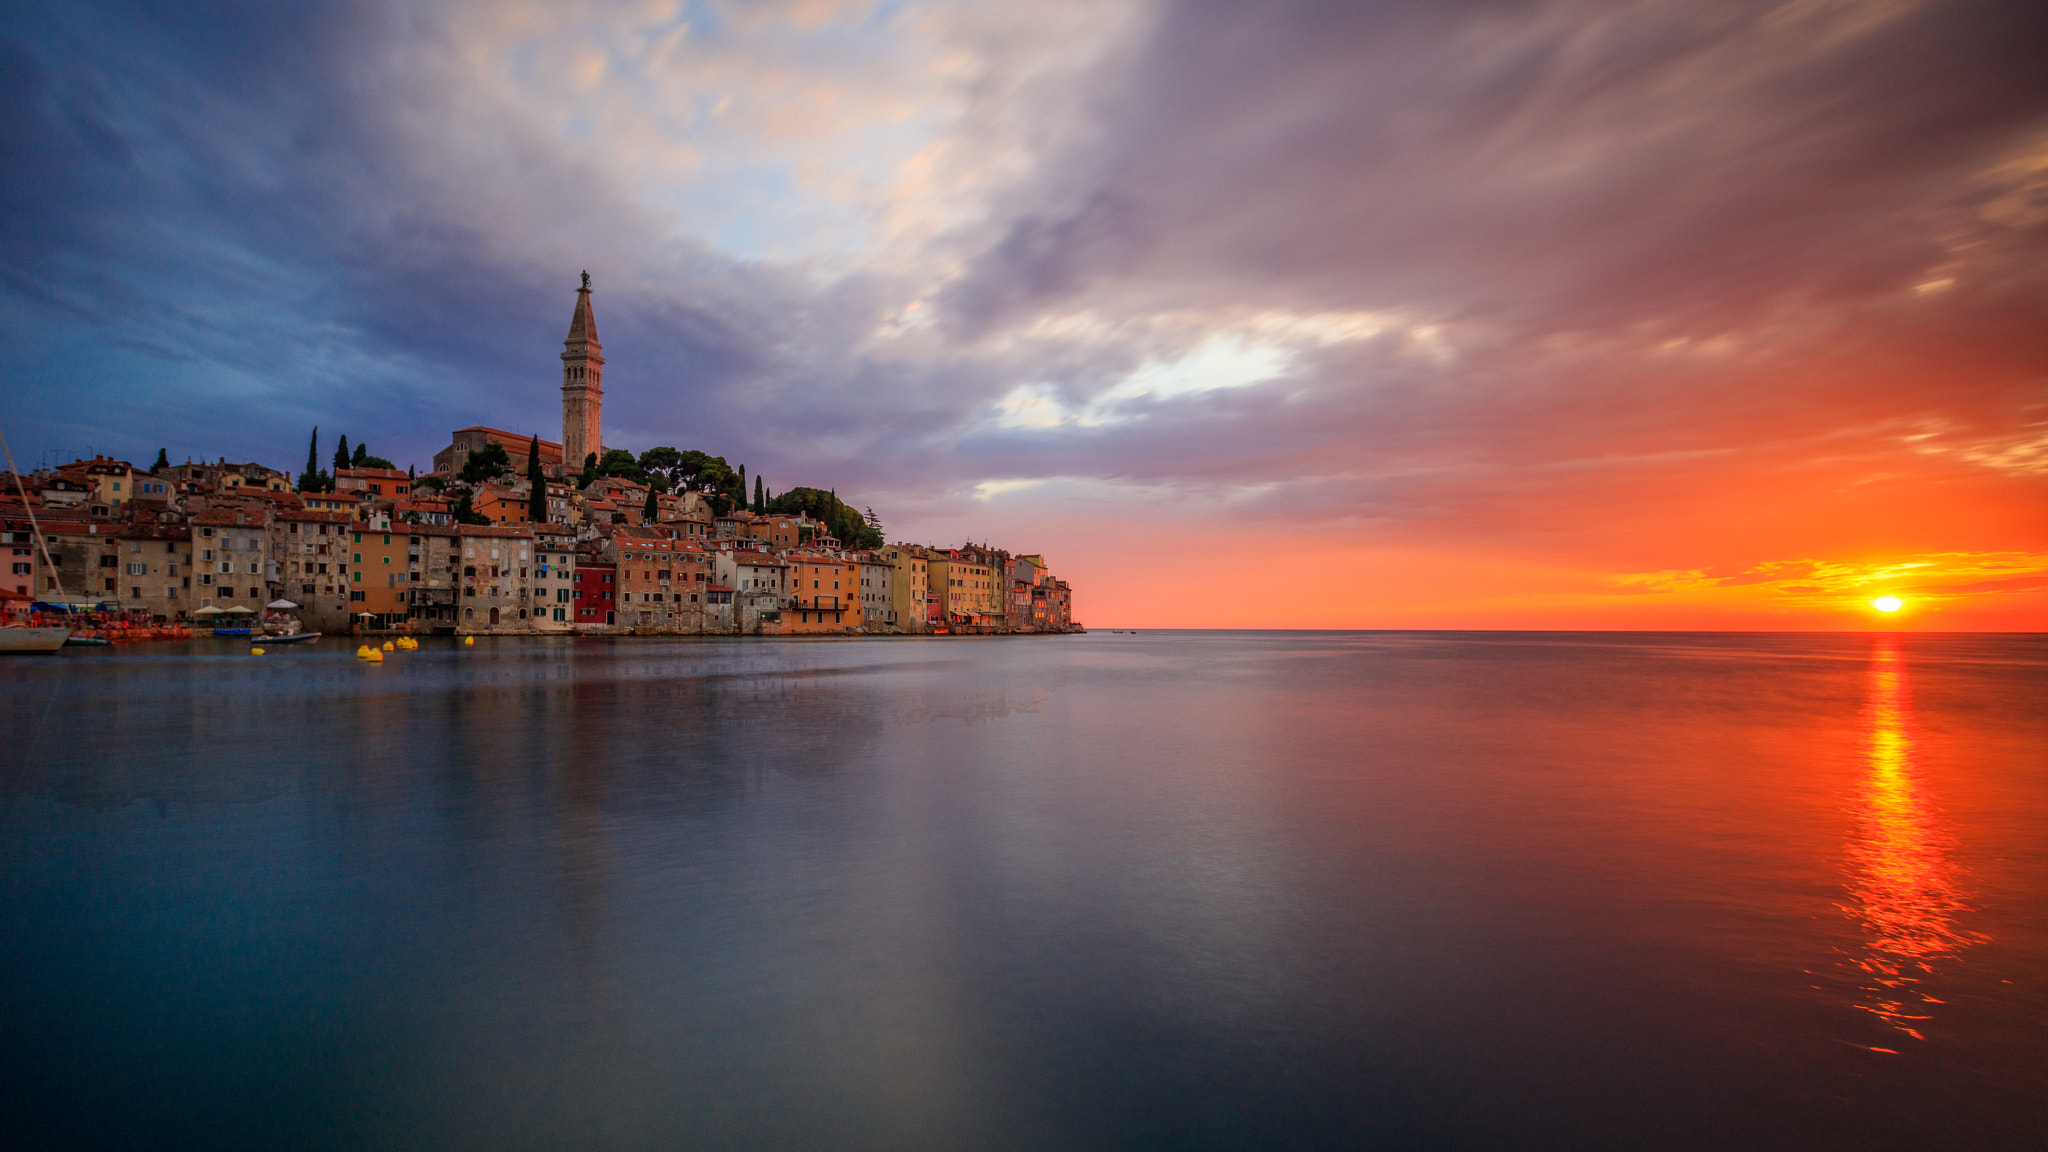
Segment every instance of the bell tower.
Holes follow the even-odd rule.
[[[604,452],[601,439],[602,371],[604,361],[591,307],[590,275],[585,270],[561,359],[563,363],[563,465],[572,473],[581,469],[587,454]]]

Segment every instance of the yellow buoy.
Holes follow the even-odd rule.
[[[365,658],[368,662],[379,663],[383,662],[383,654],[380,650],[374,649],[370,649]]]
[[[474,636],[465,637],[464,642],[465,646],[473,646],[474,642]]]
[[[367,645],[360,645],[355,653],[358,658],[367,659],[372,651]]]
[[[265,649],[258,647],[252,647],[250,651],[250,655],[261,655],[265,654]]]
[[[395,645],[390,641],[386,641],[382,646],[382,651],[395,651]]]

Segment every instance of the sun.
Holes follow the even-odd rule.
[[[1900,610],[1903,606],[1903,602],[1899,597],[1887,595],[1871,600],[1871,606],[1880,612],[1891,613]]]

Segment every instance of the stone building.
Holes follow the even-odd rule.
[[[187,612],[205,607],[246,607],[260,611],[270,599],[271,575],[270,526],[274,519],[266,506],[243,508],[210,508],[191,515],[193,563],[196,570],[194,591],[199,601]]]
[[[288,510],[276,512],[269,526],[272,564],[279,570],[273,585],[276,597],[299,604],[298,618],[303,628],[321,632],[343,632],[349,627],[347,542],[352,518],[348,512]]]
[[[575,628],[574,598],[576,559],[576,538],[573,531],[536,527],[534,543],[533,604],[536,629],[543,632],[565,633]]]
[[[523,526],[459,525],[460,563],[458,632],[532,632],[531,570],[533,566],[533,529]]]
[[[130,524],[121,526],[113,543],[119,575],[116,590],[120,606],[126,609],[146,609],[156,621],[175,622],[197,605],[192,595],[193,541],[189,526],[178,524]]]
[[[603,455],[601,420],[603,357],[591,307],[590,277],[585,271],[562,354],[563,434],[561,449],[569,469],[580,469],[589,454]]]

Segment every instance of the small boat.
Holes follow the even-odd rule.
[[[68,646],[112,646],[112,641],[102,638],[73,634],[65,639],[64,644]]]
[[[303,632],[286,635],[265,637],[262,643],[269,645],[298,643],[320,639],[321,634],[316,632]]]
[[[54,653],[64,646],[72,631],[70,627],[46,627],[9,626],[0,628],[0,654],[29,654]]]
[[[217,627],[212,630],[212,634],[216,636],[248,636],[253,633],[250,627]]]

